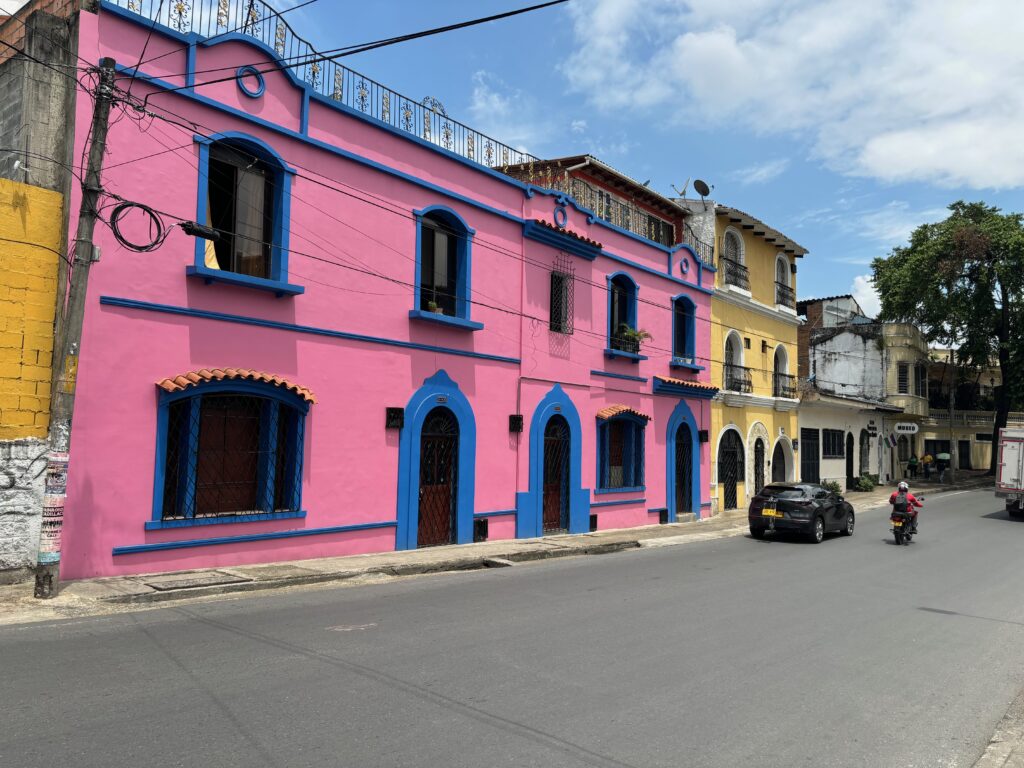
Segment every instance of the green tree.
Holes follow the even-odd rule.
[[[959,360],[971,367],[983,366],[996,357],[1004,384],[996,390],[993,441],[1001,427],[1005,427],[1012,403],[1021,401],[1024,377],[1014,375],[1024,361],[1024,221],[1021,214],[1005,213],[982,202],[966,203],[960,200],[949,206],[950,215],[942,222],[920,225],[911,235],[909,245],[895,248],[887,258],[878,258],[873,261],[874,283],[881,300],[880,320],[911,322],[919,326],[929,340],[958,349]],[[990,471],[994,473],[996,458],[994,450]]]

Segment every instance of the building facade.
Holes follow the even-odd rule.
[[[798,393],[796,372],[798,319],[795,308],[797,260],[808,252],[784,235],[742,211],[714,203],[690,202],[695,231],[713,231],[718,270],[711,310],[711,381],[721,388],[712,405],[711,432],[712,447],[711,494],[716,512],[746,507],[750,497],[768,482],[798,479],[796,446]]]
[[[141,204],[116,232],[102,225],[95,235],[104,257],[90,273],[68,481],[62,573],[73,578],[349,554],[656,523],[709,515],[712,372],[708,364],[715,265],[685,241],[689,211],[592,158],[580,167],[531,157],[450,119],[438,105],[417,103],[331,61],[282,69],[280,52],[311,50],[268,5],[221,3],[212,15],[179,4],[146,18],[131,0],[118,1],[78,15],[79,50],[117,59],[120,86],[146,102],[152,118],[111,120],[103,182],[124,200]],[[75,113],[74,157],[82,152],[91,115],[90,99],[79,99]],[[166,237],[149,253],[130,248],[148,236],[147,217],[163,224]],[[558,172],[523,181],[530,167]],[[217,231],[216,241],[189,235],[204,228]]]

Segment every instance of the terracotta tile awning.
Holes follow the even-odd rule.
[[[317,403],[315,395],[308,389],[276,375],[251,369],[225,368],[227,369],[214,368],[188,372],[157,382],[157,386],[169,393],[182,391],[191,387],[200,385],[205,382],[225,380],[245,380],[265,383],[291,391],[309,403]]]
[[[629,414],[640,418],[649,421],[650,417],[634,409],[622,404],[615,404],[606,407],[597,412],[597,418],[601,420],[606,420],[622,414]]]
[[[685,387],[689,389],[700,390],[706,390],[713,393],[718,391],[719,387],[698,382],[679,379],[670,377],[656,376],[655,378],[668,384]]]
[[[603,247],[601,243],[579,234],[568,229],[560,227],[550,222],[540,219],[534,221],[539,225],[551,230],[580,241],[595,248],[601,249]]]

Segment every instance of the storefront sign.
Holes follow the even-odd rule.
[[[918,424],[910,422],[901,422],[895,424],[894,429],[897,434],[902,434],[911,435],[916,434],[919,430]]]

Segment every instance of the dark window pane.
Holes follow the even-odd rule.
[[[259,277],[270,277],[274,200],[276,191],[273,171],[264,162],[239,147],[223,144],[215,144],[211,147],[208,171],[208,219],[211,226],[218,230],[220,237],[213,245],[216,264],[207,263],[208,267]]]

